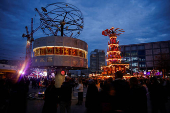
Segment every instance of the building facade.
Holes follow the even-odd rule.
[[[101,67],[104,66],[105,66],[105,51],[103,50],[96,49],[90,53],[90,67],[91,73],[101,73],[102,72]]]
[[[77,69],[80,68],[88,68],[87,59],[88,52],[88,47],[87,43],[79,39],[67,37],[55,36],[50,36],[46,37],[42,37],[34,40],[33,51],[34,54],[32,63],[32,67],[39,67],[43,68],[50,67],[58,67],[56,68],[62,67],[66,67],[71,69],[73,68]]]
[[[154,69],[158,69],[158,68],[161,64],[162,60],[166,61],[169,67],[170,65],[170,41],[159,41],[161,42],[156,42],[144,43],[128,45],[120,45],[121,49],[122,62],[123,61],[129,63],[131,74],[135,72],[144,71],[142,72],[146,71],[146,72],[150,71]]]

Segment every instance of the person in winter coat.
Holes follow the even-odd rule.
[[[151,83],[148,88],[149,88],[150,96],[151,103],[152,109],[152,113],[158,113],[159,110],[160,112],[161,113],[166,113],[166,108],[165,103],[167,102],[168,98],[166,90],[164,86],[158,82],[157,78],[155,77],[153,77],[150,79]]]
[[[138,81],[136,77],[132,77],[131,79],[130,77],[130,93],[129,98],[130,102],[129,100],[130,104],[130,113],[147,113],[147,95],[146,97],[147,92],[145,88],[146,87],[142,87],[144,86],[138,84]]]
[[[66,75],[65,82],[63,82],[63,83],[60,90],[60,113],[65,113],[65,108],[67,111],[67,113],[70,113],[71,111],[71,104],[72,90],[72,86],[70,82],[70,78],[71,77],[67,76]]]
[[[42,113],[56,113],[57,111],[57,107],[59,102],[59,98],[57,97],[60,96],[56,93],[58,93],[56,89],[54,84],[56,83],[53,81],[52,80],[50,84],[45,91],[45,95],[44,100],[45,100],[43,108]]]
[[[82,80],[80,78],[79,83],[76,89],[78,90],[78,103],[75,105],[82,105],[83,99],[83,87]]]
[[[114,89],[113,91],[115,91],[114,99],[114,103],[115,103],[113,107],[114,107],[116,113],[117,112],[128,113],[129,107],[129,93],[130,87],[128,82],[123,79],[123,73],[121,71],[117,71],[115,74],[115,80],[111,83]]]
[[[92,113],[97,112],[99,105],[98,106],[99,102],[98,100],[99,100],[98,96],[99,94],[98,89],[95,84],[93,79],[92,79],[90,80],[89,81],[89,82],[86,95],[85,107],[87,108],[87,113]]]

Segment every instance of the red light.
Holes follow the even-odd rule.
[[[61,75],[65,75],[65,71],[61,71]]]

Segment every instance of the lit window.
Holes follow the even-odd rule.
[[[131,60],[134,61],[138,61],[138,57],[131,57]]]
[[[131,64],[133,65],[131,66],[138,66],[138,63],[136,62]]]
[[[125,56],[130,56],[130,52],[125,52]]]
[[[140,56],[139,59],[139,61],[145,61],[145,56]]]
[[[137,56],[137,51],[132,51],[131,54],[131,56]]]

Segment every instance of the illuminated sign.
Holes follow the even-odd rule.
[[[39,48],[35,48],[34,51],[34,56],[38,56],[49,55],[65,55],[76,56],[86,58],[87,53],[88,52],[82,49],[67,47],[37,47]]]

